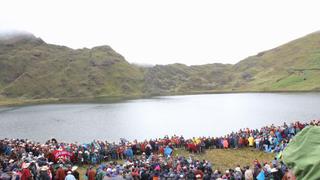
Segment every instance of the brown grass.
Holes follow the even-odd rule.
[[[258,150],[256,150],[253,148],[242,148],[240,149],[226,149],[228,150],[220,149],[211,149],[202,154],[192,154],[190,155],[194,157],[194,159],[203,160],[203,159],[207,160],[213,164],[213,169],[224,170],[231,168],[235,168],[238,165],[242,166],[240,167],[247,166],[252,166],[254,160],[257,159],[261,162],[265,162],[265,161],[269,162],[274,158],[274,154],[270,153],[266,153]],[[175,151],[175,155],[181,155],[187,157],[191,154],[185,150],[179,149]]]

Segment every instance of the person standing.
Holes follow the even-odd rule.
[[[244,176],[245,174],[245,180],[253,180],[254,178],[253,177],[253,173],[251,169],[250,170],[249,166],[247,166],[246,169]]]
[[[255,146],[254,145],[254,142],[255,140],[252,135],[252,133],[248,139],[249,145],[251,147]]]
[[[32,175],[28,167],[29,167],[30,164],[28,163],[24,163],[22,166],[22,171],[21,180],[32,180]]]
[[[49,167],[47,166],[42,166],[40,169],[39,176],[39,180],[51,180],[50,176],[48,172],[49,171]]]
[[[67,175],[65,178],[65,180],[76,180],[76,179],[70,170],[69,172],[68,170]]]
[[[76,180],[80,180],[79,172],[77,170],[78,166],[73,166],[72,169],[72,173],[74,176]]]
[[[93,166],[90,166],[88,173],[88,180],[95,180],[96,174],[96,172],[93,168]]]
[[[58,170],[56,172],[55,179],[58,180],[65,180],[65,175],[66,177],[65,172],[63,168],[63,166],[64,165],[60,164]]]

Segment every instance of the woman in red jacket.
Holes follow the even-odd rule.
[[[21,180],[32,180],[32,176],[30,170],[28,169],[29,165],[29,163],[24,163],[22,166],[22,171]]]

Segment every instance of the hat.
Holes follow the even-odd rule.
[[[77,166],[73,166],[71,170],[74,171],[79,167]]]
[[[73,172],[69,171],[68,170],[67,174],[71,174]]]
[[[40,169],[40,171],[47,171],[49,169],[48,166],[42,166]]]
[[[108,172],[112,172],[112,169],[111,168],[107,168],[106,172],[107,171]]]
[[[23,169],[28,168],[30,164],[31,163],[24,163],[22,166]]]
[[[271,173],[279,171],[275,168],[272,168],[271,171]]]
[[[14,161],[15,160],[11,159],[10,158],[9,163],[13,163]]]
[[[236,171],[241,172],[241,168],[240,167],[236,167],[235,170]]]

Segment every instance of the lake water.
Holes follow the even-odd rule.
[[[214,94],[158,97],[149,99],[130,100],[114,103],[99,103],[63,104],[35,105],[18,107],[0,108],[0,138],[27,138],[43,142],[52,137],[69,142],[89,142],[94,139],[116,141],[120,138],[125,138],[129,140],[162,137],[165,135],[184,135],[185,137],[202,136],[221,136],[244,127],[256,128],[273,123],[279,125],[285,122],[292,122],[297,120],[306,121],[320,118],[320,93],[244,93],[240,94]]]

